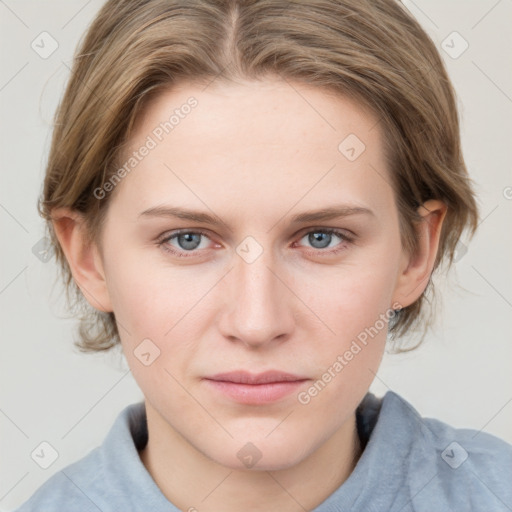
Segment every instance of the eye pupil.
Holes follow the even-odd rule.
[[[196,248],[200,244],[200,240],[201,234],[191,233],[180,234],[178,237],[177,236],[179,245],[184,249],[192,250]]]
[[[315,248],[323,248],[328,247],[331,240],[330,240],[332,235],[328,233],[318,232],[314,232],[316,233],[311,233],[309,236],[309,241]],[[321,242],[321,243],[320,247],[319,247],[315,245],[317,242]],[[325,243],[325,239],[327,239],[327,243]],[[323,241],[324,243],[322,244],[322,239],[324,239]]]

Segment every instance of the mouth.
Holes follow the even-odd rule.
[[[244,371],[238,371],[218,374],[203,379],[213,391],[221,394],[231,400],[244,404],[258,405],[277,401],[286,397],[295,391],[306,382],[310,380],[308,377],[301,376],[274,370],[258,374],[254,374]]]

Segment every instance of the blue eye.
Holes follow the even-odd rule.
[[[307,237],[308,243],[312,244],[313,248],[322,250],[327,248],[333,240],[333,235],[339,238],[343,241],[350,241],[348,237],[337,230],[324,230],[319,229],[310,231],[301,238],[303,239]]]
[[[201,247],[202,238],[210,239],[207,233],[202,231],[187,231],[183,230],[164,235],[157,243],[164,250],[179,257],[188,257],[195,256],[198,249],[207,249],[208,247]],[[307,238],[308,242],[312,245],[313,251],[316,255],[333,255],[347,248],[347,245],[353,242],[353,239],[344,232],[334,229],[313,229],[301,236],[300,240]],[[328,248],[335,237],[339,238],[341,242],[336,244],[334,248]],[[178,247],[169,243],[175,239]]]
[[[189,253],[194,251],[199,248],[202,236],[208,238],[207,234],[201,231],[181,231],[167,236],[159,241],[159,245],[166,251],[174,254],[180,257],[187,257],[188,255],[182,253]],[[169,242],[176,239],[180,247],[170,246]]]

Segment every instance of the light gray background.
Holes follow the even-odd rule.
[[[83,456],[100,444],[122,407],[144,399],[124,361],[115,355],[83,355],[73,349],[74,319],[66,319],[61,286],[53,286],[56,274],[55,258],[44,264],[31,250],[44,234],[43,224],[36,211],[50,139],[51,119],[68,77],[74,48],[87,26],[102,5],[103,0],[39,2],[35,0],[0,0],[1,65],[0,69],[1,163],[0,214],[2,237],[0,287],[2,343],[0,402],[1,454],[0,510],[10,510],[24,501],[55,472]],[[483,217],[477,235],[462,253],[449,280],[436,281],[446,289],[436,327],[419,350],[400,356],[386,355],[371,390],[381,396],[390,388],[411,402],[423,416],[434,417],[458,427],[480,429],[512,442],[512,349],[511,336],[512,304],[512,203],[511,146],[512,118],[511,33],[512,4],[511,0],[420,0],[404,2],[438,45],[458,93],[462,124],[463,147],[470,172],[476,183]],[[42,470],[30,456],[43,440],[51,444],[60,455],[50,467]],[[43,59],[30,45],[46,30],[60,45],[52,55]],[[452,32],[457,31],[470,46],[457,58],[465,43]]]

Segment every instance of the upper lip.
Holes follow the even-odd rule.
[[[283,382],[289,382],[306,380],[309,378],[275,370],[270,370],[256,375],[246,371],[236,371],[217,374],[206,379],[211,380],[229,382],[243,384],[259,384]]]

